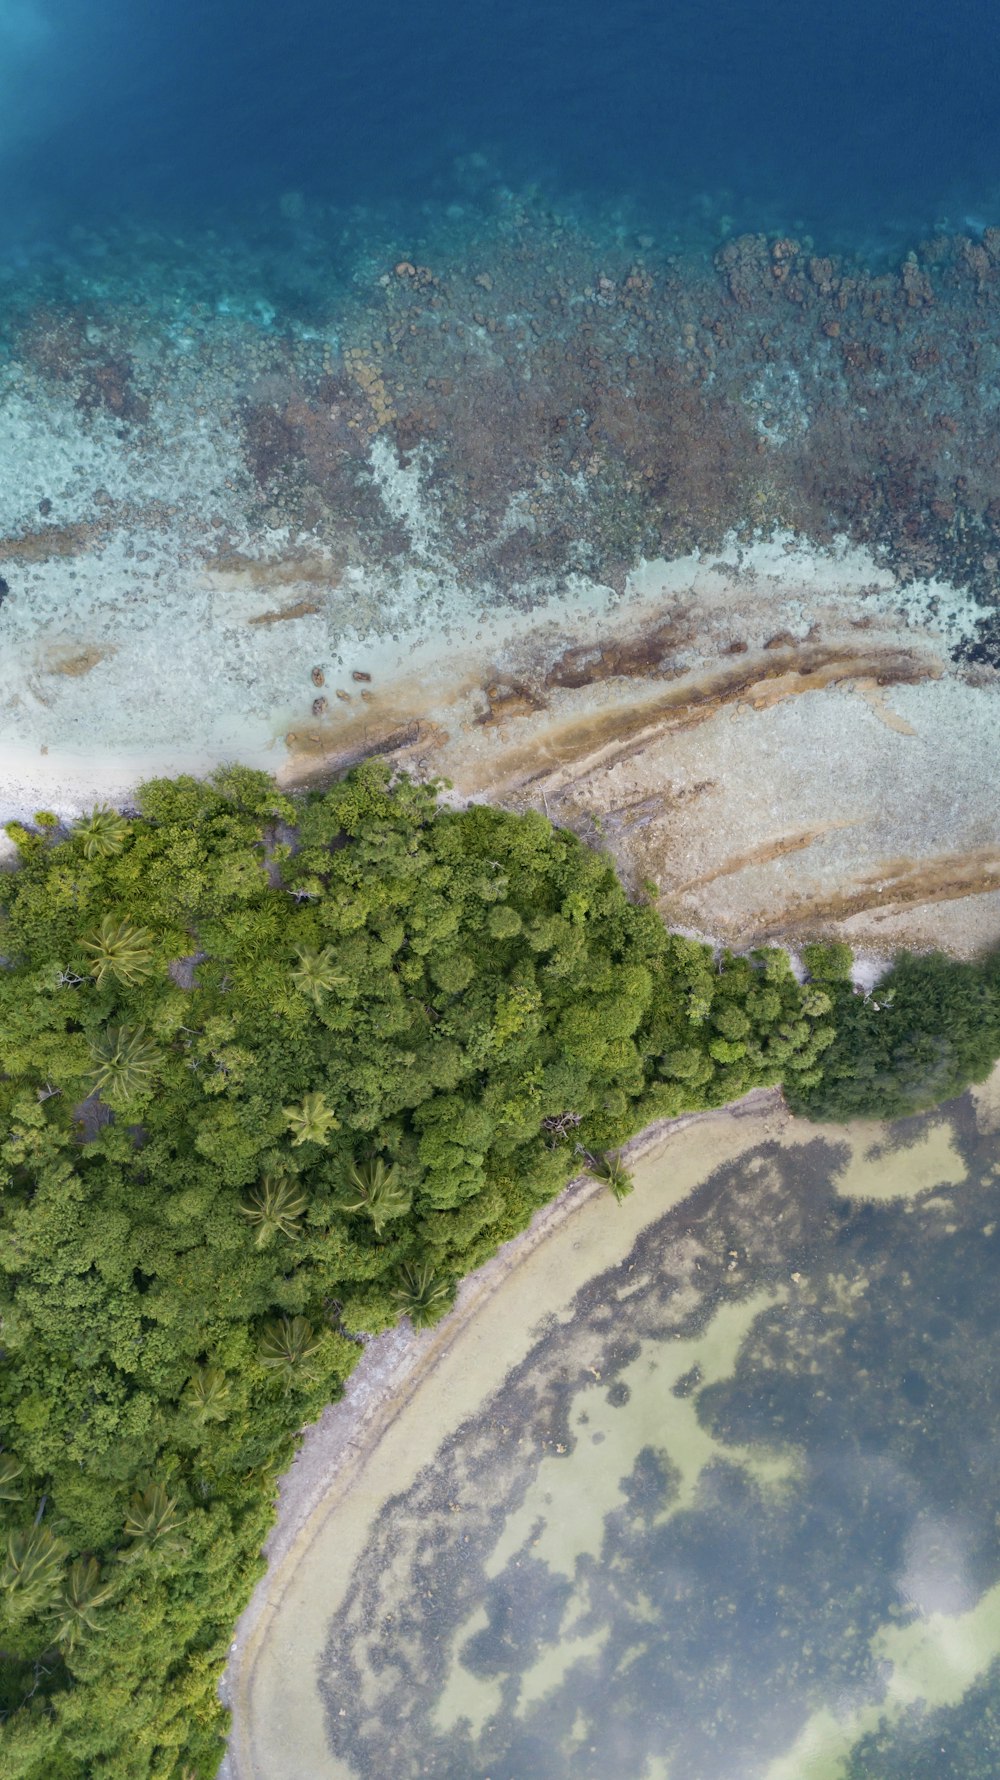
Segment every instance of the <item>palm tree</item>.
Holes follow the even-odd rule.
[[[77,824],[75,833],[82,837],[84,857],[88,859],[108,857],[120,852],[131,829],[130,823],[115,811],[106,807],[95,807],[89,817]]]
[[[122,1026],[105,1030],[90,1046],[92,1056],[98,1066],[91,1074],[92,1092],[100,1094],[112,1104],[122,1104],[134,1098],[151,1084],[159,1059],[159,1049],[146,1037],[145,1028]]]
[[[370,1217],[376,1236],[381,1237],[384,1225],[390,1219],[404,1215],[411,1207],[411,1193],[398,1180],[398,1164],[387,1165],[380,1156],[359,1164],[353,1162],[348,1171],[349,1186],[339,1204],[340,1209],[349,1213],[364,1211]]]
[[[102,1626],[97,1611],[114,1593],[112,1584],[102,1584],[100,1565],[93,1556],[75,1559],[63,1582],[60,1595],[47,1611],[54,1621],[53,1642],[65,1652],[71,1652],[85,1634],[101,1632]]]
[[[311,1324],[303,1316],[285,1317],[269,1322],[264,1328],[258,1348],[258,1357],[260,1364],[281,1378],[287,1393],[297,1381],[308,1382],[312,1375],[311,1361],[319,1349],[320,1341]]]
[[[184,1545],[177,1533],[184,1517],[178,1512],[177,1500],[169,1497],[163,1484],[153,1483],[142,1492],[135,1492],[132,1496],[124,1527],[125,1535],[131,1542],[131,1549],[121,1554],[123,1562],[155,1550],[164,1555],[179,1555],[184,1549]]]
[[[634,1182],[623,1162],[620,1153],[615,1155],[607,1152],[598,1152],[594,1154],[585,1151],[585,1171],[596,1179],[605,1183],[619,1204],[634,1191]]]
[[[427,1326],[436,1321],[450,1304],[454,1289],[452,1281],[435,1274],[429,1263],[418,1265],[405,1264],[399,1269],[398,1282],[394,1296],[402,1313],[408,1315],[415,1326]]]
[[[258,1184],[250,1190],[248,1203],[239,1208],[249,1222],[257,1226],[256,1246],[264,1248],[278,1233],[292,1239],[300,1234],[300,1220],[308,1205],[308,1198],[294,1179],[279,1173],[265,1173]]]
[[[18,1481],[24,1474],[24,1465],[11,1454],[0,1455],[0,1502],[14,1503],[23,1499],[26,1492],[23,1486]]]
[[[150,975],[153,967],[153,936],[147,929],[135,926],[126,919],[116,922],[113,916],[105,915],[97,929],[81,941],[84,950],[93,954],[90,970],[100,988],[109,974],[128,987],[134,986]]]
[[[0,1572],[0,1587],[8,1596],[12,1610],[19,1616],[37,1613],[46,1609],[59,1587],[67,1552],[66,1544],[47,1528],[36,1525],[24,1531],[12,1532],[8,1535],[5,1559]]]
[[[338,1128],[339,1122],[327,1104],[324,1092],[316,1090],[305,1094],[301,1103],[297,1106],[282,1108],[292,1134],[292,1143],[296,1146],[309,1142],[325,1145],[330,1128]]]
[[[199,1424],[203,1425],[211,1421],[224,1421],[229,1411],[231,1391],[229,1382],[224,1371],[216,1366],[203,1366],[198,1368],[185,1387],[185,1397]]]
[[[298,964],[291,972],[292,981],[298,990],[313,1001],[318,1009],[325,994],[345,985],[345,974],[336,966],[333,948],[325,947],[321,950],[301,948],[297,951]]]

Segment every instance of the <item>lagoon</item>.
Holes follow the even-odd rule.
[[[1000,1679],[1000,1549],[995,1512],[1000,1455],[995,1272],[1000,1240],[1000,1162],[984,1095],[894,1126],[815,1127],[789,1118],[774,1099],[695,1119],[650,1139],[636,1166],[638,1191],[619,1208],[600,1190],[581,1188],[467,1286],[454,1317],[428,1336],[409,1372],[347,1443],[310,1514],[286,1500],[277,1559],[244,1625],[230,1680],[237,1721],[230,1760],[240,1780],[370,1780],[460,1780],[867,1780],[995,1773]],[[329,1462],[351,1397],[324,1417]]]

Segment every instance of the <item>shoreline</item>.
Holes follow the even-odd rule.
[[[399,1327],[371,1339],[341,1398],[305,1431],[301,1448],[280,1483],[276,1521],[263,1549],[269,1564],[238,1624],[219,1695],[233,1713],[233,1726],[218,1780],[278,1780],[256,1762],[250,1728],[253,1681],[279,1614],[308,1554],[420,1391],[447,1366],[483,1311],[493,1304],[516,1275],[587,1207],[606,1199],[608,1214],[618,1213],[604,1184],[581,1174],[536,1215],[529,1227],[461,1284],[454,1308],[441,1323],[426,1331]],[[724,1150],[747,1147],[753,1133],[777,1135],[796,1123],[786,1107],[780,1089],[757,1089],[728,1106],[655,1122],[623,1148],[631,1168],[657,1156],[671,1140],[696,1127],[715,1128]],[[700,1175],[667,1204],[645,1205],[641,1181],[630,1198],[629,1241],[634,1240],[633,1222],[639,1229],[682,1204],[700,1182]],[[611,1241],[620,1233],[610,1215],[606,1230]]]
[[[423,242],[370,241],[353,281],[311,305],[205,303],[207,268],[233,268],[206,242],[194,291],[172,261],[169,306],[137,305],[109,259],[83,328],[62,287],[12,315],[0,386],[0,752],[6,742],[3,814],[30,815],[36,801],[81,807],[146,773],[199,770],[233,757],[274,769],[281,783],[323,778],[374,752],[419,776],[450,778],[459,794],[549,811],[559,823],[607,845],[629,886],[655,881],[668,924],[721,935],[737,947],[807,931],[971,955],[1000,939],[1000,846],[991,773],[1000,667],[1000,474],[991,456],[990,380],[969,348],[1000,310],[1000,229],[917,242],[901,266],[873,277],[795,238],[728,234],[701,269],[679,263],[652,238],[619,238],[513,190],[469,232],[440,217]]]
[[[547,1322],[571,1319],[573,1301],[592,1279],[623,1263],[648,1228],[677,1212],[713,1175],[764,1143],[788,1151],[821,1139],[845,1153],[838,1170],[839,1190],[848,1198],[869,1197],[869,1154],[884,1126],[874,1120],[816,1126],[789,1113],[780,1089],[758,1089],[728,1106],[656,1122],[623,1147],[636,1177],[636,1191],[616,1208],[602,1183],[579,1175],[516,1237],[462,1284],[454,1311],[431,1331],[392,1330],[370,1342],[341,1399],[305,1432],[302,1448],[280,1484],[277,1520],[264,1548],[269,1564],[239,1622],[219,1692],[234,1718],[218,1780],[359,1780],[327,1747],[315,1660],[376,1520],[393,1499],[405,1494],[459,1427],[474,1418],[531,1349]],[[931,1115],[879,1184],[875,1199],[911,1198],[938,1183],[961,1182],[966,1174],[949,1118]],[[1000,1065],[988,1083],[973,1092],[979,1128],[992,1128]],[[683,1221],[665,1240],[684,1239]]]
[[[34,639],[14,637],[5,679],[21,679],[19,715],[2,717],[0,821],[29,819],[39,806],[71,818],[103,800],[126,805],[142,778],[208,772],[233,759],[271,773],[283,791],[322,786],[364,757],[378,756],[393,768],[450,785],[450,800],[538,810],[608,852],[630,892],[653,881],[667,926],[711,936],[737,949],[828,934],[887,957],[904,946],[972,957],[1000,942],[1000,848],[990,771],[998,686],[993,669],[956,667],[948,652],[969,602],[955,588],[929,581],[904,587],[860,547],[823,547],[781,531],[746,545],[732,536],[716,551],[636,562],[620,591],[581,576],[523,608],[480,608],[469,587],[454,585],[447,615],[428,602],[415,570],[393,614],[374,611],[368,598],[288,579],[302,568],[277,556],[227,577],[226,611],[218,589],[200,617],[159,616],[159,653],[169,665],[140,711],[134,689],[145,682],[149,641],[126,612],[100,660],[66,653],[43,619]],[[278,634],[252,617],[271,596],[284,616]],[[191,710],[189,734],[176,741],[176,709]],[[88,747],[95,708],[113,715]],[[819,793],[810,762],[820,757],[829,769]],[[281,603],[303,589],[314,597],[286,607]],[[0,864],[14,850],[0,835]]]

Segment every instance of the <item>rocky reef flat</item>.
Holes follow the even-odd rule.
[[[450,778],[454,795],[537,807],[612,850],[630,883],[653,882],[669,921],[736,944],[829,931],[884,952],[903,942],[970,954],[1000,939],[1000,849],[993,775],[1000,654],[1000,454],[996,453],[1000,232],[933,236],[877,272],[803,237],[738,235],[699,252],[506,193],[487,208],[450,206],[404,237],[389,219],[330,219],[290,192],[255,236],[86,235],[58,257],[5,270],[0,359],[0,728],[3,816],[127,800],[141,777],[241,758],[300,784],[377,751],[413,772]]]

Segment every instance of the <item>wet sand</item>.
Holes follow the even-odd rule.
[[[355,1780],[328,1749],[315,1669],[328,1626],[386,1502],[406,1490],[453,1430],[475,1411],[531,1349],[543,1321],[565,1319],[573,1297],[593,1276],[625,1259],[641,1233],[716,1171],[767,1140],[789,1151],[816,1139],[846,1147],[839,1188],[848,1195],[868,1191],[864,1159],[885,1131],[877,1124],[817,1127],[790,1118],[777,1092],[758,1092],[732,1107],[653,1128],[630,1146],[637,1191],[620,1206],[594,1182],[577,1181],[488,1265],[464,1284],[456,1309],[437,1329],[415,1335],[399,1329],[372,1342],[343,1399],[310,1431],[282,1487],[278,1521],[268,1547],[269,1569],[238,1629],[224,1690],[235,1715],[225,1780]],[[947,1121],[931,1120],[913,1145],[879,1161],[879,1197],[910,1196],[932,1183],[965,1178]]]

